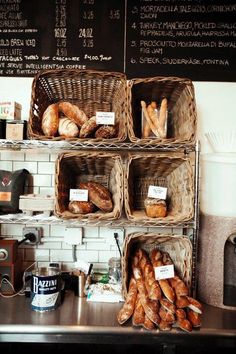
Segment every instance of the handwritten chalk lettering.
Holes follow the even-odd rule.
[[[11,63],[7,63],[7,68],[16,69],[22,69],[23,67],[23,63],[13,63],[9,62]]]
[[[79,38],[93,38],[93,28],[79,28]]]
[[[216,65],[225,66],[229,66],[229,61],[226,59],[204,59],[203,61],[203,65]]]
[[[11,46],[24,46],[24,40],[19,39],[15,38],[12,38],[10,42],[11,44]]]
[[[34,39],[26,39],[25,42],[26,46],[36,47],[36,40]]]
[[[6,49],[0,49],[0,55],[11,56],[21,56],[22,54],[22,49],[18,48],[10,48]]]
[[[142,64],[160,64],[162,63],[160,59],[161,58],[155,57],[140,57],[139,59],[139,63]]]
[[[10,46],[10,40],[6,39],[7,40],[3,39],[0,39],[0,46]]]
[[[55,38],[66,38],[66,33],[67,29],[65,28],[55,28],[54,30],[54,34]]]
[[[178,48],[204,48],[208,47],[209,48],[213,48],[217,47],[217,43],[215,41],[207,42],[192,41],[188,41],[182,42],[184,41],[178,41],[176,44]]]
[[[218,41],[218,47],[220,48],[224,47],[222,48],[236,48],[236,42],[226,42]]]

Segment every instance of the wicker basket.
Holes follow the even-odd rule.
[[[41,126],[42,117],[45,110],[50,104],[62,101],[67,101],[76,105],[85,112],[89,118],[95,115],[97,111],[108,112],[115,112],[115,121],[118,125],[118,136],[112,139],[94,138],[88,138],[84,139],[80,138],[66,139],[71,141],[75,140],[85,143],[89,142],[92,143],[103,142],[116,143],[125,140],[127,134],[126,129],[127,106],[126,99],[127,84],[125,75],[121,73],[96,71],[90,70],[75,70],[58,69],[54,70],[48,70],[39,72],[34,78],[32,85],[30,112],[28,128],[28,138],[32,139],[49,140],[65,140],[61,136],[53,137],[45,136],[42,131]]]
[[[187,157],[181,154],[171,153],[166,153],[152,154],[130,154],[127,160],[124,179],[124,200],[125,210],[128,220],[142,222],[145,227],[145,222],[152,225],[156,225],[176,223],[186,221],[192,219],[194,215],[194,183],[193,170],[191,161],[191,157]],[[149,185],[167,187],[167,196],[166,200],[167,206],[167,216],[160,218],[152,218],[147,216],[145,210],[144,201],[148,193]]]
[[[196,129],[197,119],[194,89],[192,82],[188,79],[173,77],[154,77],[150,78],[130,79],[128,86],[128,134],[131,141],[140,144],[161,144],[165,145],[174,144],[189,144],[195,142],[196,134]],[[167,98],[168,104],[167,133],[167,137],[163,139],[155,137],[142,138],[141,114],[141,100],[145,101],[147,104],[153,101],[157,102],[158,107],[163,97]]]
[[[178,274],[188,287],[191,291],[192,269],[192,246],[191,242],[187,236],[179,235],[172,235],[152,233],[144,233],[136,232],[128,235],[125,239],[123,250],[122,261],[122,286],[124,297],[126,297],[131,274],[132,274],[131,261],[136,249],[141,248],[148,252],[148,255],[152,250],[157,248],[164,252],[168,252],[173,261],[176,270]]]
[[[111,220],[120,218],[123,202],[123,175],[122,164],[120,156],[112,153],[85,152],[66,152],[59,155],[56,162],[55,191],[55,211],[56,215],[65,219],[71,219],[73,218],[89,220]],[[113,204],[113,210],[110,212],[104,212],[100,210],[93,213],[83,214],[74,214],[68,210],[69,198],[69,193],[70,189],[77,189],[80,182],[89,182],[91,181],[96,182],[101,184],[108,188],[112,196]]]

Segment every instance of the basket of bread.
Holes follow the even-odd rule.
[[[191,332],[193,328],[201,326],[202,309],[202,304],[192,297],[191,281],[192,277],[192,246],[188,237],[181,235],[170,235],[150,233],[141,233],[137,232],[127,235],[125,240],[122,259],[122,284],[123,294],[125,301],[117,316],[118,321],[121,325],[132,319],[132,326],[141,326],[148,330],[158,329],[164,331],[168,331],[174,328],[180,328],[185,331]]]
[[[93,143],[102,142],[116,143],[125,140],[126,136],[126,117],[127,113],[126,94],[126,78],[124,74],[116,72],[107,72],[91,70],[63,69],[50,70],[40,71],[34,78],[32,86],[29,121],[28,128],[28,138],[32,139],[47,140],[63,140],[87,142]]]
[[[123,201],[123,174],[121,158],[119,155],[111,153],[93,152],[82,151],[84,152],[66,152],[59,155],[56,161],[55,188],[55,214],[64,219],[71,219],[100,220],[111,220],[120,218]]]
[[[173,144],[190,144],[195,142],[197,118],[195,97],[193,84],[189,79],[174,77],[151,77],[149,78],[138,78],[129,80],[128,85],[128,120],[127,118],[128,133],[130,140],[141,145],[150,144],[172,145]]]
[[[153,225],[159,225],[175,223],[191,220],[194,215],[194,177],[191,156],[186,156],[180,153],[134,153],[130,153],[127,159],[124,176],[124,204],[127,217],[130,221],[146,223]]]

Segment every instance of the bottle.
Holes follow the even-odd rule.
[[[113,284],[117,284],[121,282],[121,262],[120,258],[113,257],[109,259],[108,264],[109,268],[108,273],[109,279],[109,283]]]

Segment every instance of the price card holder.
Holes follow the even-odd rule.
[[[115,113],[113,112],[96,112],[96,124],[99,125],[114,125],[115,121]]]
[[[70,192],[69,197],[70,201],[88,201],[88,190],[86,189],[70,189]]]
[[[174,277],[174,266],[172,265],[165,265],[167,266],[154,267],[155,277],[156,280],[158,280],[172,278]]]
[[[161,199],[165,200],[167,195],[167,189],[166,187],[162,187],[150,185],[148,189],[148,197],[152,198]]]

